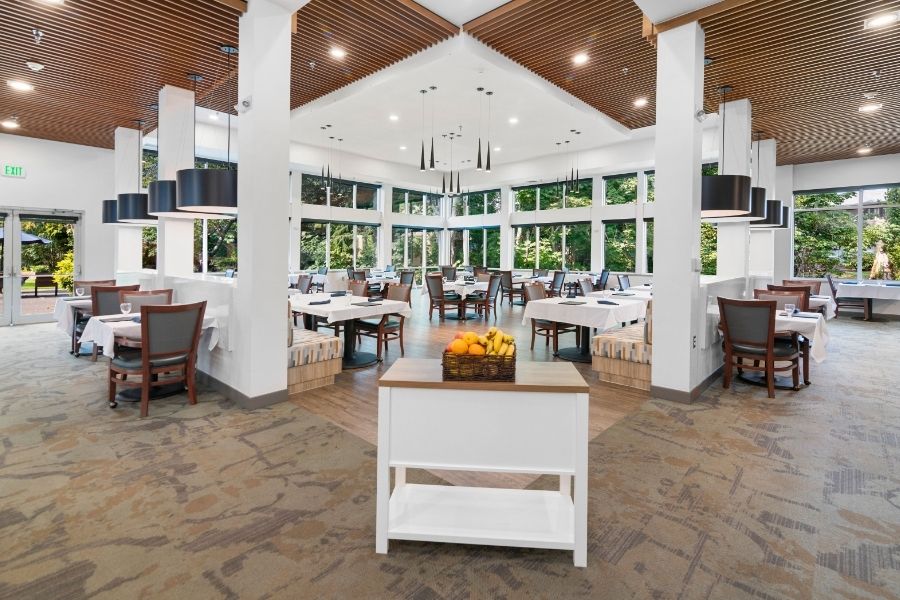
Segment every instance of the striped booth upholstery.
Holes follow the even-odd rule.
[[[598,372],[599,380],[645,390],[650,390],[651,363],[652,359],[652,302],[647,308],[647,320],[642,323],[607,331],[594,337],[592,341],[592,369]]]
[[[335,375],[342,371],[343,339],[334,336],[309,330],[294,328],[292,332],[292,343],[288,349],[288,393],[292,394],[302,391],[333,384]]]

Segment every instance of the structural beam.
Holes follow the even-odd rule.
[[[247,10],[247,0],[213,0],[220,4],[241,12],[241,13],[245,13]]]
[[[648,17],[644,16],[644,21],[642,27],[642,35],[654,45],[658,34],[695,21],[699,21],[739,7],[759,1],[760,0],[721,0],[720,2],[683,14],[658,24],[654,24]]]
[[[420,16],[426,19],[446,31],[451,35],[455,35],[459,33],[461,28],[426,8],[413,0],[397,0],[398,3],[417,13]]]
[[[533,0],[512,0],[466,23],[462,26],[462,30],[468,32],[487,23],[489,23],[504,16],[509,13],[513,12],[530,3]]]

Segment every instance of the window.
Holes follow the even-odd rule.
[[[301,269],[318,268],[326,265],[331,270],[351,268],[371,268],[377,265],[378,225],[372,225],[309,221],[302,221],[300,229],[300,259],[299,264]]]
[[[392,208],[392,212],[397,213],[407,213],[406,200],[406,191],[404,190],[396,188],[392,190],[392,197],[391,202]]]
[[[701,270],[701,275],[715,275],[717,272],[717,230],[715,226],[709,223],[701,222],[700,234]]]
[[[454,230],[449,230],[448,232],[450,255],[450,264],[458,267],[465,264],[464,246],[465,230],[456,229]]]
[[[197,219],[195,223],[195,267],[199,273],[202,269],[202,247],[203,223],[206,222],[207,248],[207,272],[222,272],[230,268],[237,268],[237,219],[230,220],[212,219],[204,221]]]
[[[606,190],[605,197],[607,205],[618,205],[635,203],[637,198],[637,174],[626,174],[624,175],[608,176],[604,177],[605,186]]]
[[[426,268],[436,268],[440,265],[439,252],[439,238],[440,230],[425,230],[425,240]]]
[[[355,263],[354,267],[357,269],[372,268],[377,265],[377,244],[378,226],[372,225],[355,225]]]
[[[536,228],[532,226],[514,228],[514,262],[513,267],[518,269],[527,268],[535,268],[536,264],[536,256],[535,252],[536,244]]]
[[[483,229],[468,230],[469,242],[469,264],[475,266],[484,266],[484,236],[485,234]]]
[[[318,176],[303,174],[301,177],[301,203],[320,205],[327,205],[327,191],[324,178]]]
[[[538,190],[540,205],[541,210],[559,209],[563,207],[563,184],[554,183],[540,186]]]
[[[340,181],[333,178],[330,193],[330,205],[336,207],[353,208],[353,186],[352,182]]]
[[[427,268],[437,268],[439,260],[439,240],[440,230],[426,230],[395,227],[392,233],[392,259],[396,269],[409,268],[416,270],[416,281],[421,284],[423,280],[423,274]]]
[[[652,220],[645,221],[646,231],[646,257],[647,273],[653,273],[653,249],[654,221]]]
[[[407,232],[407,228],[395,227],[392,230],[392,263],[396,269],[402,268],[406,265],[405,258]]]
[[[476,193],[471,193],[466,196],[467,200],[468,212],[469,215],[481,215],[485,214],[485,207],[484,192],[474,192]]]
[[[634,221],[614,221],[604,223],[605,239],[605,268],[614,271],[635,272],[636,240],[636,225]]]
[[[359,183],[356,186],[356,209],[377,210],[377,197],[378,187]]]
[[[582,179],[577,181],[575,186],[571,190],[567,190],[567,194],[565,200],[565,207],[569,208],[580,207],[590,207],[592,204],[593,179]]]
[[[344,269],[353,267],[353,226],[341,223],[329,223],[329,246],[330,250],[329,263],[329,269]]]
[[[647,197],[646,202],[655,202],[655,171],[649,171],[644,175],[646,175]]]
[[[467,200],[465,196],[453,196],[451,199],[451,216],[463,216],[465,215]]]
[[[544,269],[552,269],[557,270],[562,269],[563,239],[563,226],[541,226],[539,229],[539,246],[538,267]]]
[[[410,214],[423,214],[424,208],[424,201],[425,193],[410,191],[407,192],[408,202],[408,210]]]
[[[501,208],[501,195],[499,190],[495,190],[486,192],[486,214],[495,214],[500,212]]]
[[[564,264],[567,269],[578,271],[589,271],[591,264],[591,223],[579,223],[565,226],[565,245]]]
[[[157,265],[157,227],[142,227],[142,269],[156,269]]]
[[[515,211],[532,211],[536,209],[536,199],[537,197],[536,188],[532,187],[526,187],[524,188],[519,188],[514,190],[515,196]]]
[[[485,228],[486,240],[486,262],[485,266],[489,268],[500,268],[500,250],[501,246],[500,237],[500,228]]]
[[[301,221],[300,232],[300,252],[299,267],[302,269],[319,268],[327,265],[326,249],[327,245],[327,224],[322,222]]]
[[[565,225],[523,226],[514,228],[515,246],[514,268],[536,268],[558,270],[562,269],[577,270],[590,270],[591,223],[574,223]],[[496,256],[490,259],[499,265],[499,245],[500,239],[499,230],[495,230],[497,235],[491,239],[489,252],[496,250]]]
[[[441,216],[441,196],[434,194],[425,194],[424,199],[426,212],[425,214],[432,216]]]

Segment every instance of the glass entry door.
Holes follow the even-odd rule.
[[[76,248],[80,219],[78,213],[24,211],[0,208],[0,267],[3,273],[0,306],[0,325],[10,325],[52,321],[57,299],[71,294],[73,280],[80,271],[76,266]]]

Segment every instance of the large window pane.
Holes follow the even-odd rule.
[[[484,198],[484,193],[480,192],[467,194],[468,214],[471,215],[481,215],[485,213]]]
[[[406,228],[393,227],[392,232],[392,263],[396,269],[404,268],[405,264]]]
[[[450,247],[450,264],[458,267],[464,264],[464,230],[452,230],[448,231]]]
[[[515,237],[514,242],[515,253],[514,256],[514,268],[535,268],[536,248],[535,228],[531,226],[529,227],[517,227],[513,229]]]
[[[425,230],[426,248],[426,267],[435,267],[439,266],[439,230]]]
[[[590,270],[591,256],[591,223],[579,223],[566,226],[566,236],[565,267],[571,270],[580,271],[586,271]],[[543,261],[541,264],[543,269]]]
[[[377,194],[378,188],[373,186],[369,186],[361,184],[357,184],[356,189],[356,208],[360,209],[377,210]]]
[[[573,189],[569,190],[565,202],[565,207],[588,207],[592,205],[592,195],[593,179],[581,179]]]
[[[716,275],[717,271],[717,230],[713,224],[703,222],[700,229],[701,275]]]
[[[416,283],[420,284],[424,283],[423,275],[424,271],[423,267],[424,243],[424,234],[422,230],[410,230],[408,242],[408,256],[409,260],[408,267],[416,269]]]
[[[308,204],[325,205],[327,201],[326,187],[324,179],[318,176],[303,174],[301,177],[301,202]]]
[[[515,190],[515,211],[532,211],[536,209],[536,188],[532,187],[527,188],[520,188]]]
[[[605,222],[605,267],[612,271],[635,272],[636,240],[636,226],[634,221],[624,221],[620,222]]]
[[[501,245],[500,240],[500,228],[490,228],[485,230],[486,232],[486,267],[491,268],[500,268],[500,249]]]
[[[605,199],[607,205],[613,205],[628,204],[636,202],[637,196],[637,174],[623,175],[604,177],[606,189],[606,194]]]
[[[654,220],[649,220],[645,222],[646,228],[646,255],[647,273],[653,273],[653,254],[654,232]]]
[[[329,268],[333,270],[349,268],[353,266],[352,260],[353,244],[353,226],[340,223],[330,223],[330,255]]]
[[[540,234],[540,254],[538,258],[538,267],[542,269],[553,269],[558,270],[562,268],[562,242],[563,226],[543,226],[539,228]]]
[[[426,212],[427,215],[436,216],[441,216],[441,196],[433,194],[426,194],[424,197]]]
[[[859,198],[856,192],[848,191],[817,194],[799,194],[795,196],[795,207],[798,209],[794,216],[795,229],[794,234],[794,261],[795,275],[802,277],[821,277],[829,273],[838,277],[855,279],[857,275],[857,219]],[[833,207],[838,210],[801,210]]]
[[[484,235],[483,230],[469,230],[469,264],[475,266],[484,266]]]
[[[493,191],[487,192],[486,203],[486,210],[487,214],[492,214],[499,213],[501,208],[501,194],[499,190],[495,190]]]
[[[353,206],[353,184],[349,182],[333,179],[332,183],[330,200],[331,206],[339,207],[352,208]]]
[[[455,196],[451,198],[451,212],[452,216],[464,216],[466,208],[466,196]]]
[[[563,199],[562,195],[563,189],[563,185],[554,183],[555,184],[547,184],[539,187],[539,192],[540,206],[541,210],[558,209],[563,207]]]
[[[407,213],[406,204],[406,191],[401,189],[393,189],[391,201],[392,208],[392,212],[397,213]]]
[[[877,280],[895,280],[900,278],[900,235],[900,208],[867,208],[863,210],[862,267],[862,277]]]
[[[655,172],[646,172],[647,197],[646,202],[655,202]]]
[[[355,268],[360,269],[375,267],[377,262],[377,243],[378,227],[367,225],[356,225],[356,261]]]
[[[208,220],[207,228],[208,238],[208,272],[221,272],[231,268],[237,268],[237,219],[231,220]]]
[[[157,231],[157,227],[142,227],[142,269],[156,269]],[[23,226],[23,231],[26,231]]]
[[[325,223],[302,221],[300,229],[300,254],[299,265],[301,269],[319,268],[326,265],[326,245],[327,243],[326,232],[327,225]]]
[[[423,214],[424,206],[423,207],[425,193],[409,191],[408,194],[408,209],[410,214]]]

